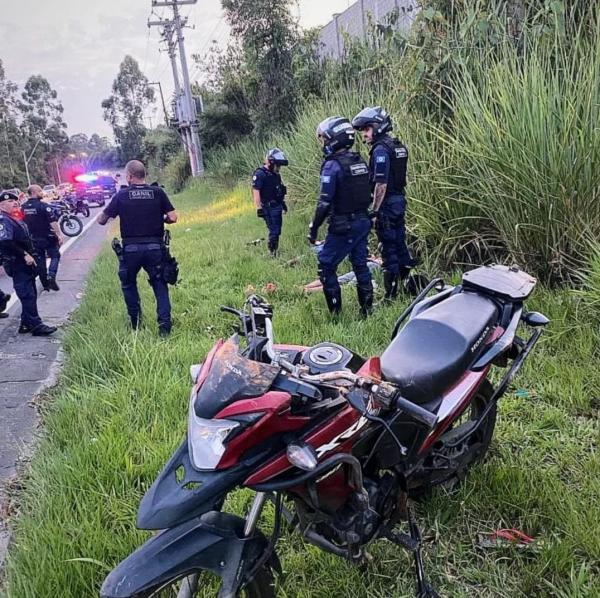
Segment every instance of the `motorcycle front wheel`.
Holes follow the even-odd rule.
[[[206,571],[201,571],[181,579],[173,580],[154,593],[150,594],[147,598],[213,598],[217,596],[219,590],[220,578]],[[275,588],[272,573],[269,567],[265,566],[259,570],[254,578],[242,591],[237,593],[235,597],[244,598],[275,598]]]
[[[64,235],[69,237],[73,237],[78,236],[82,232],[83,228],[83,224],[81,220],[77,217],[72,215],[67,215],[60,219],[59,224],[60,228]]]
[[[472,466],[484,458],[489,448],[495,428],[497,408],[495,403],[490,409],[482,423],[475,429],[476,424],[489,404],[495,390],[489,380],[484,380],[464,412],[438,440],[434,445],[420,468],[409,478],[409,494],[414,498],[426,497],[435,486],[442,486],[448,489],[454,488],[468,473]]]

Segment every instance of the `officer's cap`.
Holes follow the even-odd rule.
[[[0,202],[14,200],[18,200],[18,196],[12,192],[8,191],[4,191],[0,193]]]

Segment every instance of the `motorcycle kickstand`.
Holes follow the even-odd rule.
[[[417,598],[440,598],[440,596],[426,580],[423,565],[421,551],[421,534],[418,526],[414,518],[410,505],[407,505],[407,516],[411,538],[414,544],[413,554],[415,565],[415,570],[417,585]]]

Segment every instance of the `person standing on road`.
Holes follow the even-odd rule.
[[[383,262],[385,299],[390,300],[398,296],[399,282],[407,278],[414,263],[407,246],[405,222],[406,202],[405,193],[408,158],[408,149],[401,141],[388,135],[393,129],[391,117],[382,107],[366,107],[352,119],[352,126],[362,133],[363,140],[370,146],[370,159],[369,168],[373,199],[372,209],[376,219],[375,226],[378,238],[382,248],[381,253]]]
[[[355,138],[355,132],[348,119],[338,116],[325,119],[317,126],[317,137],[322,145],[325,158],[321,168],[320,185],[320,194],[313,219],[309,226],[308,239],[311,244],[315,244],[320,225],[329,217],[328,232],[322,249],[318,255],[319,275],[328,307],[331,313],[339,313],[342,306],[341,290],[336,272],[339,265],[345,257],[349,256],[356,277],[358,298],[362,315],[370,314],[373,302],[373,288],[371,274],[367,265],[368,251],[368,238],[371,227],[368,210],[371,201],[368,168],[360,154],[351,151]]]
[[[145,184],[146,172],[145,167],[140,161],[132,160],[126,164],[126,179],[129,186],[117,192],[98,218],[99,224],[104,225],[112,218],[119,217],[122,246],[117,244],[115,250],[119,259],[119,268],[118,272],[128,314],[133,328],[138,329],[141,322],[141,306],[137,283],[137,275],[142,268],[146,271],[157,302],[157,317],[160,335],[165,336],[170,334],[172,326],[170,301],[168,287],[163,275],[163,270],[166,253],[164,241],[165,225],[177,222],[177,212],[166,194],[161,188]]]
[[[59,291],[60,289],[56,281],[61,254],[59,248],[64,241],[59,226],[56,212],[50,205],[43,201],[43,189],[38,185],[31,185],[27,190],[29,199],[21,205],[24,216],[24,220],[28,228],[33,241],[38,274],[43,287],[47,291],[52,290]],[[50,265],[47,269],[46,257],[50,257]]]
[[[0,259],[8,276],[12,278],[14,290],[22,305],[21,322],[18,332],[22,334],[31,333],[35,336],[47,336],[55,332],[58,328],[45,325],[40,318],[37,307],[36,266],[33,243],[26,224],[13,218],[11,214],[18,202],[18,196],[10,192],[2,192],[0,196]]]
[[[268,229],[268,248],[272,257],[276,257],[282,228],[282,214],[287,213],[288,209],[285,200],[287,190],[281,179],[280,166],[287,166],[289,163],[283,151],[277,148],[268,149],[263,165],[253,173],[252,184],[253,201],[257,210],[257,216],[264,219]]]

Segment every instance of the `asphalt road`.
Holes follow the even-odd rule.
[[[10,279],[3,272],[0,276],[0,288],[13,295],[8,311],[10,318],[0,320],[0,569],[4,559],[9,539],[8,526],[2,520],[2,514],[9,510],[2,507],[7,504],[3,490],[8,482],[18,472],[18,463],[31,454],[39,424],[33,401],[45,390],[54,384],[61,366],[62,330],[49,337],[36,337],[18,334],[20,307],[12,290]],[[47,324],[61,326],[68,320],[70,313],[78,306],[84,292],[87,275],[107,236],[107,229],[94,222],[102,209],[93,208],[90,218],[84,221],[85,225],[82,234],[67,241],[61,249],[62,255],[57,280],[61,290],[57,292],[40,292],[38,305],[41,317]]]

